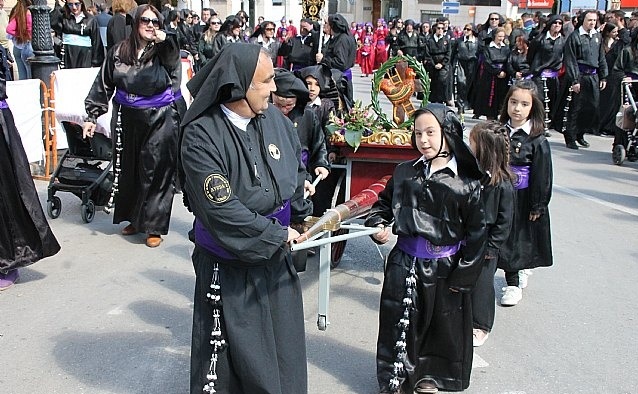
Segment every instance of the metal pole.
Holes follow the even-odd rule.
[[[51,34],[50,20],[49,13],[51,8],[47,6],[46,0],[34,0],[33,5],[29,7],[32,15],[32,44],[34,52],[34,56],[27,59],[30,64],[33,78],[42,80],[49,89],[51,74],[55,70],[57,70],[60,59],[56,57],[53,48],[53,42]]]

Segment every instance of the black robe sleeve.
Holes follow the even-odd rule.
[[[529,185],[530,191],[530,203],[531,213],[538,214],[546,214],[549,202],[551,198],[552,191],[553,177],[550,144],[544,136],[538,136],[534,144],[535,148],[533,154]]]
[[[499,255],[499,251],[509,236],[511,229],[513,220],[514,196],[514,190],[511,182],[507,180],[493,186],[486,186],[483,191],[482,198],[485,203],[485,212],[487,228],[487,235],[486,256],[490,258],[497,258]]]
[[[88,115],[95,120],[100,116],[108,112],[109,103],[115,91],[115,87],[113,79],[114,63],[114,54],[116,47],[110,50],[96,77],[92,86],[85,100],[85,109]]]
[[[92,48],[91,55],[92,53],[91,64],[92,67],[99,67],[103,64],[105,57],[105,49],[101,37],[100,33],[99,26],[95,17],[89,18],[88,26],[90,30],[91,42]]]

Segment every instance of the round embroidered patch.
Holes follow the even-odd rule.
[[[227,179],[223,176],[219,174],[211,174],[204,180],[204,192],[207,198],[211,201],[215,203],[222,203],[227,201],[230,197],[232,193],[230,185]]]
[[[269,144],[268,149],[270,156],[276,160],[280,160],[280,154],[281,156],[279,148],[275,145],[273,144]]]

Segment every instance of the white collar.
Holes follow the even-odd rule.
[[[444,38],[444,36],[439,36],[436,34],[434,34],[433,37],[436,43],[437,41],[437,44],[439,40]]]
[[[309,105],[314,105],[321,106],[321,99],[318,95],[313,101],[308,104]]]
[[[500,46],[498,46],[494,41],[490,41],[489,47],[493,47],[499,49],[505,46],[504,42],[503,44],[502,42]]]
[[[509,122],[507,125],[510,130],[510,136],[511,136],[516,132],[519,130],[523,130],[526,134],[530,135],[531,131],[531,120],[529,120],[520,127],[516,128],[514,128]]]
[[[468,39],[467,35],[465,38],[464,36],[464,42],[474,42],[476,41],[476,37],[474,36],[469,37]]]
[[[549,33],[549,29],[546,34],[546,38],[552,40],[554,40],[560,37],[561,35],[560,31],[555,38],[551,36],[550,31]]]
[[[437,173],[445,168],[449,168],[457,177],[458,175],[458,164],[454,156],[452,155],[451,159],[447,162],[445,166],[436,171]],[[431,165],[425,160],[427,160],[423,155],[415,162],[414,166],[421,162],[425,164],[424,174],[428,180],[433,174],[430,173],[430,169]]]
[[[244,117],[234,112],[227,107],[221,103],[221,108],[224,113],[232,124],[244,131],[246,131],[248,125],[252,118]]]
[[[594,29],[592,29],[591,33],[584,30],[583,26],[580,26],[578,30],[579,31],[579,35],[589,35],[590,39],[592,37],[596,34],[596,30]]]

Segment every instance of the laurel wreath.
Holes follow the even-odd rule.
[[[430,79],[421,62],[409,55],[403,55],[390,58],[380,66],[373,76],[371,96],[371,106],[386,130],[395,129],[407,129],[412,126],[413,120],[409,119],[398,125],[391,119],[389,119],[380,107],[379,98],[380,85],[387,73],[398,63],[402,61],[407,62],[408,66],[414,70],[422,86],[424,95],[420,105],[424,106],[428,104],[430,89]]]

